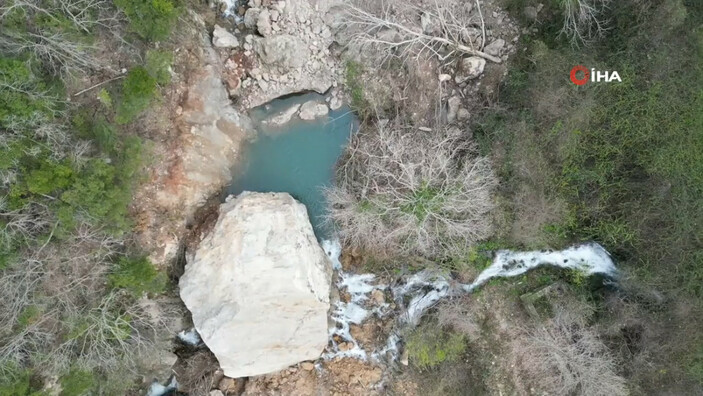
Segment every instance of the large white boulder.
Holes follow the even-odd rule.
[[[226,376],[234,378],[264,374],[278,371],[298,362],[318,358],[328,342],[328,317],[331,276],[331,263],[316,240],[304,206],[286,193],[243,193],[221,205],[218,221],[211,232],[206,236],[188,262],[179,283],[181,297],[192,314],[193,321],[204,342],[216,356]]]

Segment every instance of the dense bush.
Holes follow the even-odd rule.
[[[0,366],[0,394],[8,396],[40,396],[41,393],[31,391],[30,378],[31,374],[29,371],[20,369],[15,364],[5,364],[4,366]]]
[[[156,79],[150,75],[146,68],[142,67],[134,67],[129,72],[122,86],[122,91],[121,100],[117,109],[116,121],[120,124],[125,124],[131,122],[145,110],[149,107],[156,95],[157,83]]]
[[[115,0],[115,4],[123,11],[129,20],[131,29],[145,40],[156,41],[167,39],[179,14],[179,9],[174,1],[170,0]]]
[[[346,158],[337,171],[337,187],[328,189],[326,194],[330,207],[329,217],[339,228],[339,236],[347,243],[374,253],[397,254],[403,255],[417,253],[430,256],[442,256],[464,251],[477,241],[489,236],[492,229],[490,212],[493,207],[492,193],[497,181],[487,158],[478,156],[473,145],[441,130],[432,135],[417,131],[407,134],[407,127],[391,121],[388,125],[367,126],[353,138],[347,150]]]
[[[17,129],[29,125],[36,125],[39,121],[44,120],[51,115],[54,104],[54,99],[46,93],[49,89],[44,82],[32,69],[31,62],[15,58],[8,58],[0,56],[0,127],[5,128]]]
[[[148,259],[143,257],[139,258],[128,258],[124,257],[119,260],[113,272],[109,275],[109,279],[111,287],[124,289],[136,297],[141,297],[144,293],[157,294],[163,292],[165,288],[167,280],[164,274],[158,271]]]

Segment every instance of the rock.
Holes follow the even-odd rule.
[[[162,380],[166,379],[172,374],[172,368],[178,359],[176,355],[170,351],[165,349],[158,349],[150,354],[148,357],[144,357],[141,364],[142,372],[146,378]]]
[[[408,366],[409,362],[409,357],[407,349],[405,349],[402,354],[400,358],[400,363],[405,366]]]
[[[224,394],[221,390],[217,389],[213,390],[212,389],[209,393],[209,396],[224,396]]]
[[[471,79],[475,79],[482,74],[486,63],[485,59],[478,57],[473,56],[473,57],[464,58],[461,63],[460,69],[455,77],[455,82],[459,84]]]
[[[448,74],[440,74],[438,78],[440,82],[443,82],[451,80],[451,76]]]
[[[300,103],[292,106],[281,112],[275,116],[267,120],[263,121],[264,123],[276,126],[280,126],[289,122],[292,118],[298,111],[301,108]]]
[[[469,119],[470,118],[470,114],[468,110],[464,108],[459,108],[457,112],[457,119],[461,121],[465,121]]]
[[[256,26],[258,31],[262,36],[267,37],[271,35],[272,33],[271,17],[269,12],[266,8],[259,13]]]
[[[497,56],[499,56],[501,51],[505,45],[505,41],[504,40],[499,38],[495,40],[489,44],[484,48],[484,52],[490,55]]]
[[[480,29],[469,27],[471,28],[466,28],[462,29],[460,33],[462,41],[467,44],[472,44],[475,46],[480,47],[482,38],[482,32]]]
[[[258,8],[248,8],[244,16],[244,23],[246,27],[252,29],[257,27],[260,12],[262,11]]]
[[[328,113],[329,109],[328,109],[327,105],[312,100],[307,102],[306,102],[301,106],[300,111],[299,117],[303,120],[313,120],[316,118],[324,116]]]
[[[213,33],[213,37],[212,42],[214,47],[219,48],[235,48],[239,46],[239,43],[236,37],[225,29],[218,25],[215,25]]]
[[[273,3],[273,5],[274,9],[280,12],[282,12],[285,10],[286,6],[286,1],[284,0],[280,0],[278,1]]]
[[[336,96],[334,96],[330,99],[329,106],[331,110],[337,110],[343,106],[343,100],[340,98]]]
[[[423,33],[431,35],[437,35],[440,29],[439,23],[432,18],[431,14],[427,13],[422,13],[420,20],[421,20],[421,25]]]
[[[371,292],[371,296],[373,300],[377,305],[381,305],[385,303],[385,298],[384,294],[381,290],[375,289]]]
[[[538,15],[538,11],[536,7],[530,6],[528,6],[523,9],[523,13],[528,20],[533,21],[537,20]]]
[[[151,200],[160,209],[151,213],[180,213],[179,219],[189,219],[206,201],[231,181],[231,168],[238,159],[241,146],[246,140],[255,133],[250,119],[244,114],[238,112],[231,104],[227,90],[222,81],[222,73],[219,58],[210,46],[212,58],[218,58],[193,72],[193,79],[189,82],[178,123],[180,148],[164,155],[163,168],[158,174],[158,183],[154,183],[152,188],[145,188],[140,193],[141,201]],[[179,244],[176,230],[169,227],[186,227],[175,220],[165,219],[161,216],[147,220],[164,226],[152,227],[149,235],[145,234],[142,240],[152,253],[151,258],[158,264],[174,257]]]
[[[453,96],[448,100],[447,104],[448,108],[447,113],[447,120],[450,124],[451,123],[456,120],[458,111],[461,103],[461,98],[458,96]]]
[[[219,382],[217,388],[219,389],[227,395],[239,395],[244,390],[245,384],[245,380],[241,379],[236,379],[227,377],[223,377]]]
[[[384,29],[379,31],[376,35],[376,37],[380,40],[393,43],[401,41],[402,38],[397,30],[388,28],[390,29]]]
[[[262,62],[266,64],[286,67],[291,68],[301,68],[309,57],[309,51],[303,40],[291,35],[278,35],[257,40],[256,39],[254,47]]]
[[[244,193],[235,198],[230,197],[220,208],[217,222],[189,259],[179,283],[181,297],[192,316],[193,322],[204,342],[217,358],[226,377],[235,378],[259,375],[275,372],[302,361],[317,359],[328,343],[327,313],[330,307],[331,263],[318,243],[308,218],[305,206],[286,193]]]
[[[315,367],[313,363],[311,362],[304,362],[302,363],[301,364],[301,368],[307,371],[312,371],[314,368]]]

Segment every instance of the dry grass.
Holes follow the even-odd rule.
[[[107,290],[105,280],[113,259],[122,253],[124,241],[87,224],[82,224],[59,245],[47,243],[22,255],[20,260],[0,273],[0,315],[3,319],[0,325],[0,368],[34,366],[37,373],[48,377],[66,372],[71,367],[77,365],[91,370],[96,368],[107,371],[129,367],[134,375],[141,360],[155,350],[164,318],[151,315],[136,301],[122,292]],[[30,239],[37,236],[31,233]]]
[[[360,132],[351,140],[346,158],[337,171],[337,186],[327,189],[326,195],[331,208],[328,217],[338,228],[340,238],[349,245],[380,254],[408,255],[414,253],[430,256],[449,254],[462,250],[491,234],[492,228],[490,213],[494,206],[492,192],[497,183],[488,158],[477,156],[474,145],[455,135],[449,135],[443,128],[430,134],[392,121],[387,123],[379,122],[374,130]]]
[[[222,376],[220,371],[219,379],[217,373],[219,366],[218,361],[212,353],[208,350],[203,350],[197,352],[189,358],[182,361],[180,366],[176,367],[176,372],[179,384],[179,390],[185,392],[193,396],[205,396],[209,395],[210,390],[217,385]]]
[[[533,383],[534,387],[550,394],[567,394],[595,396],[612,396],[629,394],[625,379],[618,374],[618,366],[613,355],[594,328],[587,325],[588,318],[593,314],[593,307],[586,302],[571,298],[566,298],[559,303],[552,305],[555,312],[554,317],[524,330],[523,334],[512,342],[512,352],[517,362],[524,381]]]
[[[456,331],[466,335],[470,341],[478,339],[481,335],[481,322],[485,319],[483,313],[475,307],[476,303],[472,296],[442,302],[437,308],[437,317],[440,325],[446,327],[450,327]]]

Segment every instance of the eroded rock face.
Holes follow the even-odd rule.
[[[242,109],[259,106],[281,96],[304,91],[313,91],[323,94],[343,80],[343,68],[338,58],[334,56],[330,48],[334,40],[331,22],[335,15],[342,14],[341,7],[334,7],[338,0],[277,0],[254,3],[246,12],[243,23],[253,31],[244,37],[243,49],[246,55],[252,57],[253,63],[248,78],[242,78],[242,90],[237,93]]]
[[[243,111],[236,110],[229,97],[227,88],[223,83],[222,61],[211,44],[211,39],[202,20],[193,13],[188,13],[191,23],[183,31],[202,44],[178,59],[182,69],[188,69],[187,74],[176,74],[172,89],[166,92],[165,102],[171,106],[170,125],[158,126],[163,132],[154,138],[153,160],[148,173],[148,182],[142,184],[135,195],[134,202],[138,202],[136,216],[139,220],[139,241],[141,248],[151,253],[148,258],[158,266],[165,267],[177,256],[181,239],[187,232],[187,224],[193,221],[197,210],[232,180],[231,167],[238,161],[241,145],[256,134],[251,121]],[[244,71],[231,69],[230,74]],[[215,32],[228,32],[216,28]]]
[[[179,283],[181,297],[192,314],[194,324],[205,343],[216,356],[225,375],[232,378],[259,375],[274,372],[301,361],[317,359],[328,342],[328,328],[327,319],[331,278],[331,263],[316,240],[304,206],[286,193],[245,193],[222,204],[217,223],[190,258]]]

